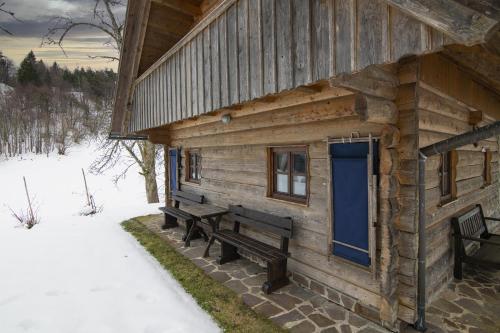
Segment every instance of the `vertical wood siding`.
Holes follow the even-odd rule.
[[[184,42],[180,48],[162,63],[155,64],[145,77],[141,77],[136,83],[134,98],[140,101],[133,103],[129,126],[130,131],[135,132],[190,118],[222,108],[329,78],[338,74],[358,71],[370,65],[393,62],[404,56],[432,51],[449,41],[438,32],[378,0],[238,0],[220,15],[213,18],[199,34]]]

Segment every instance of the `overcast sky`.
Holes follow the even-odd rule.
[[[114,49],[104,44],[109,40],[103,33],[92,29],[81,29],[75,30],[67,36],[64,46],[67,56],[56,46],[40,46],[42,38],[51,25],[51,20],[56,16],[65,16],[70,17],[75,21],[93,21],[92,11],[96,0],[0,0],[0,4],[5,1],[3,9],[14,12],[21,23],[0,12],[0,25],[10,31],[15,36],[10,36],[0,31],[0,50],[4,55],[11,58],[17,66],[29,51],[33,50],[38,59],[42,59],[49,64],[56,61],[61,65],[70,68],[80,67],[105,68],[112,68],[116,70],[118,63],[102,59],[92,59],[88,56],[111,55],[116,55]],[[119,20],[123,19],[125,11],[125,5],[116,10]]]

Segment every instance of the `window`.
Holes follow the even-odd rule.
[[[308,176],[307,157],[306,146],[302,147],[286,147],[270,148],[269,161],[270,166],[269,171],[270,196],[275,198],[293,201],[301,203],[306,203],[308,194]]]
[[[187,150],[186,157],[186,181],[197,183],[200,183],[201,177],[201,155],[198,149]]]
[[[484,168],[483,172],[484,182],[484,186],[488,186],[488,185],[492,184],[492,172],[491,163],[492,155],[491,151],[488,150],[484,152]]]
[[[454,182],[455,178],[456,152],[451,150],[450,152],[441,153],[441,162],[439,172],[440,184],[441,198],[441,202],[444,203],[448,202],[456,198],[456,186]]]

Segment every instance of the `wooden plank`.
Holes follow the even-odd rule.
[[[180,86],[181,116],[181,119],[184,119],[188,117],[187,108],[187,91],[186,68],[186,47],[183,47],[180,51],[179,56],[180,62],[179,66],[180,64],[179,70],[180,78],[179,82]]]
[[[227,24],[227,15],[225,14],[220,17],[218,22],[219,26],[219,39],[220,73],[220,107],[225,107],[230,105],[229,100],[229,74],[233,75],[233,73],[229,72],[228,57],[228,47]]]
[[[336,69],[337,73],[345,73],[350,72],[354,69],[355,57],[355,24],[356,26],[355,17],[355,9],[354,0],[335,0],[336,39],[336,44],[335,48],[336,52]]]
[[[185,70],[186,92],[186,108],[185,117],[189,118],[193,116],[192,101],[193,88],[192,87],[192,67],[191,58],[192,60],[191,51],[191,43],[185,45],[185,66],[186,72]]]
[[[413,55],[418,50],[422,50],[421,31],[421,24],[419,21],[395,8],[391,7],[389,12],[390,16],[390,29],[392,38],[391,49],[391,59],[396,61],[405,56]]]
[[[384,36],[383,22],[387,13],[383,4],[378,0],[358,0],[357,11],[357,23],[356,49],[358,49],[356,65],[359,70],[371,64],[380,64],[384,62],[384,47],[383,40]]]
[[[203,32],[203,61],[204,67],[203,71],[204,87],[204,99],[205,103],[204,108],[205,112],[210,112],[212,109],[212,72],[211,65],[212,67],[211,58],[212,53],[211,48],[211,44],[210,27],[207,27]]]
[[[249,43],[249,54],[250,76],[250,98],[252,99],[263,96],[263,62],[262,21],[261,0],[248,0],[248,15],[249,19],[248,23]]]
[[[291,0],[276,0],[276,33],[279,38],[277,38],[277,71],[278,74],[277,79],[278,91],[289,89],[293,86],[294,79],[293,72],[292,41],[292,23]]]
[[[490,33],[498,22],[470,8],[451,0],[432,1],[424,0],[386,0],[387,2],[408,14],[441,31],[455,40],[468,46],[486,42]]]
[[[190,53],[191,63],[191,87],[192,91],[191,98],[192,103],[191,104],[191,111],[192,109],[191,115],[194,116],[198,115],[198,79],[197,52],[198,48],[197,43],[197,39],[193,39],[190,45],[191,55]]]
[[[216,110],[220,108],[220,97],[221,93],[220,76],[220,70],[219,47],[219,27],[217,21],[216,21],[210,25],[210,33],[211,55],[211,77],[212,89],[211,87],[212,95],[212,106],[210,110]]]
[[[166,76],[167,74],[167,97],[168,101],[167,112],[167,119],[168,123],[173,122],[174,117],[173,116],[174,105],[173,100],[173,94],[172,65],[172,61],[167,61],[166,63],[167,71]]]
[[[249,62],[249,38],[248,15],[248,1],[239,1],[237,11],[238,35],[238,48],[239,80],[239,96],[240,102],[247,101],[250,99],[250,85]]]
[[[268,1],[265,0],[261,2],[262,20],[262,26],[263,58],[263,95],[277,93],[277,58],[276,51],[277,47],[276,32],[276,0]]]
[[[203,34],[197,35],[197,76],[198,74],[197,81],[197,91],[198,95],[197,98],[198,102],[197,115],[205,113],[205,104],[204,81],[204,76],[205,78],[204,69],[204,65],[203,61],[204,57]]]
[[[331,1],[313,1],[312,4],[312,56],[313,66],[312,81],[316,81],[330,77],[331,61],[331,47],[330,43],[331,39],[330,33],[334,34],[331,24],[330,10],[333,5]]]
[[[311,83],[312,79],[311,43],[311,0],[292,0],[292,12],[293,22],[292,20],[293,54],[294,86],[299,86]]]
[[[228,86],[229,100],[229,104],[232,105],[239,103],[239,74],[238,51],[238,33],[237,12],[237,8],[235,4],[228,9],[227,16],[227,37],[228,59],[228,73],[230,73],[229,78]]]

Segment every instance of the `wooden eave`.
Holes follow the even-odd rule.
[[[120,59],[117,88],[115,95],[115,104],[112,119],[112,133],[125,133],[124,127],[134,81],[139,76],[182,39],[203,16],[206,11],[214,4],[214,0],[128,0],[123,42]]]
[[[123,51],[121,60],[116,102],[113,118],[113,131],[127,132],[128,128],[128,121],[125,117],[131,102],[134,85],[148,77],[162,63],[172,56],[223,12],[237,1],[230,0],[129,0]],[[500,54],[500,7],[495,0],[380,0],[390,6],[442,33],[447,41],[442,43],[444,51],[447,55],[461,65],[484,76],[484,82],[491,86],[495,91],[500,92],[500,70],[498,70]],[[433,36],[429,36],[427,47],[422,39],[422,53],[435,52]],[[475,62],[475,54],[479,54],[484,64],[480,66]],[[352,70],[359,70],[354,63]],[[467,58],[461,56],[469,51]],[[389,57],[393,61],[392,50]],[[388,56],[382,58],[387,63]],[[470,48],[478,51],[469,52]]]

